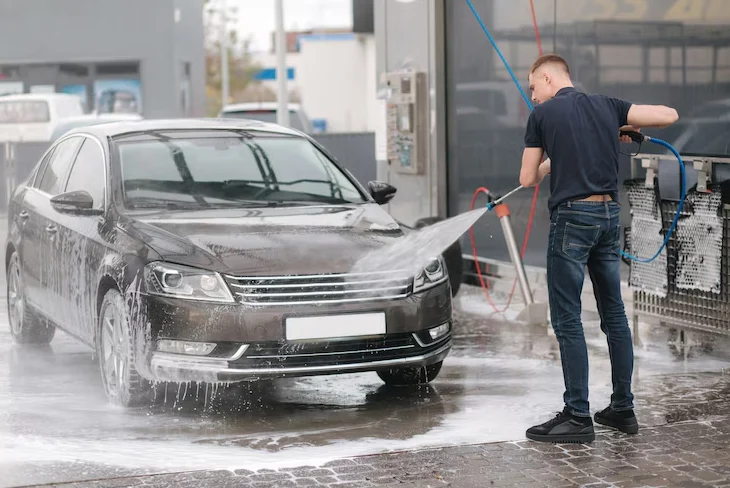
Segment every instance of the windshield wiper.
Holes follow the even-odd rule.
[[[200,208],[201,206],[194,202],[180,202],[153,198],[135,197],[136,198],[126,199],[124,203],[126,207],[134,209],[145,208],[155,208],[178,209]]]
[[[196,202],[179,202],[152,198],[136,197],[125,201],[125,206],[132,209],[149,208],[181,209],[188,210],[207,210],[219,208],[248,208],[275,207],[286,202],[270,200],[232,200],[225,202],[212,202],[205,205],[201,205]]]

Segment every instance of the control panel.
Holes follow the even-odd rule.
[[[428,86],[426,73],[414,71],[400,71],[387,74],[387,131],[388,163],[394,172],[409,174],[422,174],[426,166],[428,135]]]

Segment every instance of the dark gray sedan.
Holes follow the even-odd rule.
[[[357,262],[404,237],[403,230],[380,205],[389,201],[396,189],[384,183],[370,182],[366,190],[310,137],[275,125],[250,121],[191,120],[155,121],[106,124],[74,129],[53,144],[25,182],[11,196],[6,254],[10,324],[15,340],[22,343],[49,343],[58,327],[94,349],[99,360],[104,386],[111,402],[126,406],[149,401],[155,382],[234,382],[276,377],[374,371],[388,384],[407,385],[433,381],[451,348],[452,298],[448,272],[441,255],[417,269],[354,269]]]

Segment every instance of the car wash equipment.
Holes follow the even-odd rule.
[[[681,214],[686,196],[686,175],[685,166],[677,150],[669,143],[660,139],[647,136],[638,132],[630,131],[621,131],[619,135],[628,135],[635,142],[640,142],[645,141],[664,146],[674,154],[679,163],[681,179],[681,192],[677,211],[673,220],[662,244],[655,254],[649,258],[642,258],[636,257],[623,251],[620,252],[627,258],[638,262],[647,263],[654,261],[660,255],[670,238],[675,229],[678,220]],[[533,106],[519,82],[514,72],[494,40],[489,31],[476,10],[471,0],[465,0],[477,21],[493,47],[502,61],[505,67],[530,110],[532,110]],[[513,194],[523,187],[520,186],[505,195],[502,199]],[[494,203],[486,205],[490,210],[495,207]]]
[[[505,195],[501,197],[494,201],[489,201],[486,206],[488,210],[492,210],[497,206],[501,204],[503,200],[523,188],[521,185],[509,192]]]

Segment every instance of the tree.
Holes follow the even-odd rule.
[[[224,20],[229,37],[228,46],[229,74],[229,103],[235,100],[240,100],[248,87],[253,83],[255,74],[261,67],[252,62],[250,51],[250,38],[240,39],[237,30],[230,28],[236,24],[237,13],[235,8],[228,8],[226,12],[222,12],[223,4],[217,0],[205,0],[204,4],[206,65],[206,111],[209,116],[214,116],[218,114],[221,108],[222,84],[221,42],[222,24]]]

